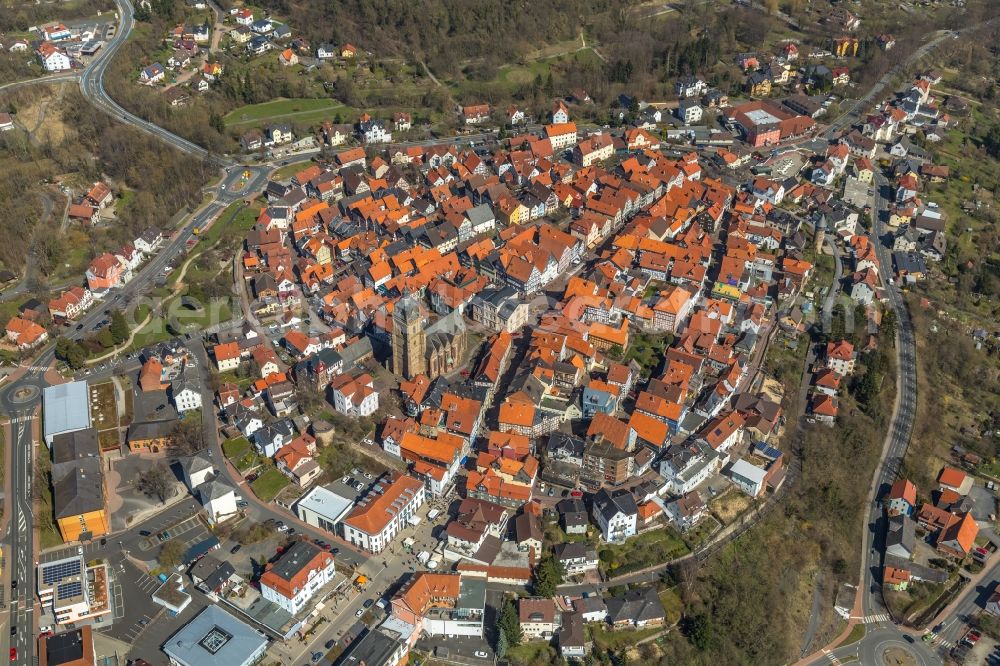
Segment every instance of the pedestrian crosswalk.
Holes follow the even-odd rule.
[[[841,663],[837,657],[832,653],[824,649],[823,651],[828,660],[835,666],[839,666]]]
[[[866,624],[871,623],[884,623],[891,622],[891,617],[887,614],[883,613],[881,614],[877,614],[867,615],[864,617],[864,621]]]

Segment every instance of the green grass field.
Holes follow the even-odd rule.
[[[608,576],[620,575],[669,561],[689,552],[689,549],[676,531],[671,528],[653,529],[629,539],[625,543],[607,546],[599,551],[601,569]]]
[[[267,469],[251,484],[251,488],[260,500],[264,502],[269,502],[274,499],[283,488],[289,484],[289,479],[283,474],[275,468],[272,467]]]
[[[335,100],[327,98],[282,99],[258,104],[244,106],[236,109],[225,116],[224,121],[227,127],[250,125],[266,122],[288,121],[305,124],[317,122],[328,118],[338,109],[344,108],[342,104]]]
[[[296,162],[279,168],[270,174],[271,179],[279,181],[288,180],[292,178],[298,172],[307,168],[312,165],[312,162],[307,161],[305,162]]]
[[[234,458],[239,457],[246,453],[250,447],[250,443],[247,438],[242,436],[226,440],[222,445],[223,451],[228,458]]]

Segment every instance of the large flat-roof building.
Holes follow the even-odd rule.
[[[308,524],[331,533],[337,533],[337,527],[354,505],[356,499],[337,492],[330,488],[318,485],[305,494],[296,504],[296,512],[299,518]]]
[[[163,644],[162,649],[174,666],[250,666],[264,658],[268,643],[266,636],[215,605],[209,605]]]
[[[43,388],[43,410],[44,414],[43,425],[44,440],[47,446],[51,447],[52,441],[56,435],[89,428],[91,424],[90,402],[88,392],[88,385],[86,381],[76,381]]]
[[[66,558],[40,564],[37,568],[36,580],[38,597],[44,613],[52,613],[55,623],[60,625],[74,623],[84,619],[109,613],[111,608],[108,602],[108,580],[106,568],[103,564],[88,569],[82,554],[76,554]]]
[[[341,656],[339,663],[345,666],[395,666],[403,662],[408,652],[408,643],[396,632],[382,626],[366,633],[359,639],[352,642],[345,653]]]

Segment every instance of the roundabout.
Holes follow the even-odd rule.
[[[9,392],[8,399],[11,403],[20,405],[35,402],[40,395],[41,391],[39,387],[33,384],[19,387],[13,387]]]
[[[48,385],[44,378],[31,374],[26,374],[10,384],[10,385],[0,392],[0,410],[7,412],[12,412],[19,409],[34,407],[41,402],[42,394],[42,389]]]
[[[914,656],[906,649],[900,646],[893,646],[886,649],[881,656],[882,663],[888,666],[916,666],[917,662]]]

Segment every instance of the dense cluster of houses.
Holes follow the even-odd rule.
[[[950,466],[944,466],[938,476],[937,485],[928,501],[919,502],[917,487],[905,477],[896,480],[882,501],[886,515],[885,560],[883,571],[883,584],[890,590],[905,591],[911,583],[919,581],[942,583],[948,578],[948,571],[930,566],[932,558],[938,557],[957,562],[973,560],[984,564],[992,552],[976,543],[980,527],[973,514],[973,504],[969,495],[974,479],[963,470]]]
[[[45,71],[50,72],[68,71],[81,65],[82,58],[92,56],[98,52],[103,45],[103,35],[90,28],[77,28],[71,29],[62,23],[55,23],[48,25],[44,25],[31,29],[38,37],[30,42],[23,39],[16,39],[3,42],[5,50],[14,53],[32,50]]]
[[[694,526],[707,511],[695,488],[723,470],[736,486],[755,498],[784,480],[783,454],[765,443],[780,426],[780,407],[766,396],[742,394],[776,303],[799,292],[812,272],[795,229],[775,215],[775,194],[755,187],[735,188],[704,175],[697,152],[671,156],[657,150],[650,134],[596,135],[561,145],[578,159],[555,156],[553,138],[563,136],[565,105],[557,104],[542,135],[517,135],[491,153],[446,146],[403,147],[382,158],[355,147],[337,152],[330,163],[307,166],[286,184],[271,182],[265,192],[268,202],[246,239],[241,265],[253,312],[287,328],[280,342],[291,363],[290,377],[322,388],[336,410],[348,416],[371,416],[379,406],[378,389],[361,364],[376,357],[399,376],[404,415],[388,417],[377,429],[377,444],[406,463],[421,490],[400,501],[407,508],[457,487],[468,498],[523,515],[542,484],[591,490],[595,501],[584,512],[607,542],[621,542],[645,527],[673,519],[683,530]],[[283,420],[272,393],[288,393],[284,371],[262,368],[250,394],[226,393],[227,419],[270,457],[303,432],[290,422],[277,440],[252,414],[265,408]],[[378,552],[399,529],[377,510],[380,519],[353,526],[338,516],[322,516],[323,525],[341,525],[346,538]],[[645,369],[624,357],[637,336],[676,335],[661,365]],[[213,349],[220,371],[229,371],[254,352],[231,341]],[[298,307],[312,306],[328,330],[320,335],[296,330]],[[585,166],[578,155],[607,144],[623,158],[611,169],[600,159]],[[561,301],[533,312],[532,298],[557,282]],[[468,349],[468,325],[494,332],[479,350]],[[726,232],[722,262],[713,265],[713,234]],[[491,570],[502,551],[469,564]],[[587,433],[571,434],[569,423],[589,418]],[[558,225],[541,218],[567,210],[570,220]],[[509,366],[517,343],[526,353],[516,369]],[[417,166],[421,178],[403,175],[402,164]],[[485,413],[496,404],[497,421],[487,424]],[[328,123],[323,135],[335,136],[341,129]]]

